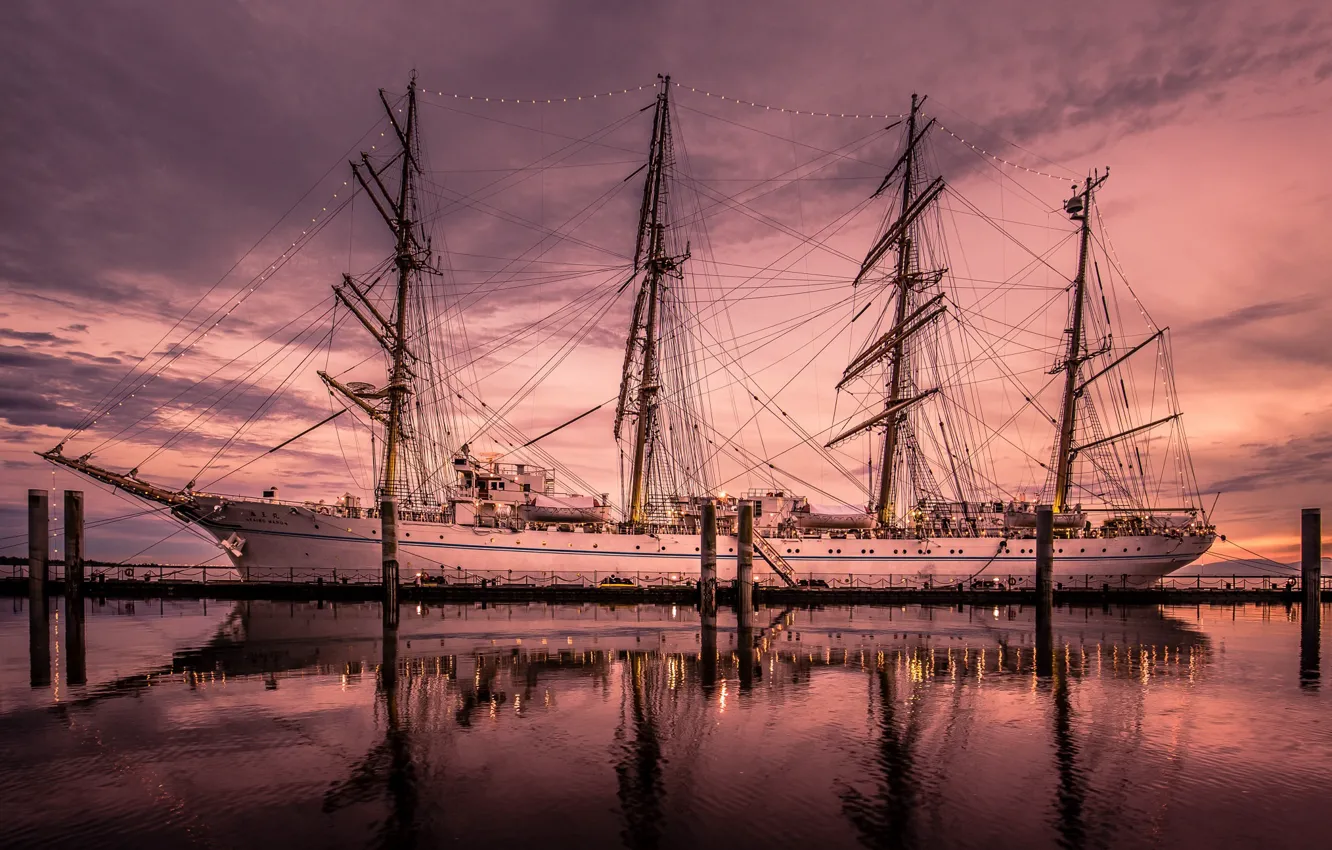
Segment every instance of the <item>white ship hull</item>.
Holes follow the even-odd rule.
[[[418,573],[454,581],[551,582],[590,583],[613,574],[632,578],[643,584],[682,582],[698,577],[700,541],[696,535],[594,533],[496,529],[400,519],[398,529],[402,581],[413,581]],[[222,542],[243,579],[255,581],[320,576],[327,580],[362,579],[378,574],[381,558],[378,518],[346,518],[301,507],[258,501],[217,500],[200,498],[206,513],[197,523]],[[800,578],[848,584],[887,584],[885,577],[905,582],[936,579],[940,584],[985,577],[1029,578],[1035,571],[1034,540],[967,537],[918,539],[769,538]],[[1143,585],[1195,560],[1210,548],[1210,535],[1097,537],[1055,540],[1055,580],[1076,585]],[[736,537],[720,536],[717,573],[722,582],[736,578]],[[781,580],[760,561],[755,566],[755,580],[776,585]]]

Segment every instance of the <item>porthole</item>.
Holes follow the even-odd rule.
[[[838,554],[841,554],[841,552],[840,548],[836,550],[837,555]]]
[[[641,549],[641,545],[636,545],[635,548],[637,550]]]
[[[444,538],[444,536],[443,535],[439,535],[439,539],[443,540]]]
[[[834,553],[833,552],[833,549],[829,549],[828,552],[830,554]]]
[[[411,536],[410,533],[405,533],[405,537],[409,537]]]
[[[593,546],[594,550],[596,548],[598,548],[598,544],[594,543]]]
[[[695,547],[695,552],[700,551],[699,547]]]
[[[1123,551],[1126,553],[1128,552],[1128,548],[1126,546]]]
[[[1062,553],[1064,549],[1060,548],[1058,550],[1059,553]]]
[[[872,549],[870,549],[869,552],[870,554],[874,554],[874,550]]]
[[[861,551],[862,554],[866,554],[867,552],[867,550],[863,549]]]
[[[1108,550],[1104,548],[1102,549],[1103,553],[1104,553]]]
[[[789,548],[787,548],[786,551],[787,554],[789,554],[793,551]]]
[[[950,554],[955,554],[954,550],[950,549]]]
[[[734,551],[734,549],[732,548],[728,548],[728,553],[733,553]]]
[[[795,551],[797,554],[800,553],[800,549],[798,547]]]
[[[1136,548],[1136,551],[1141,551],[1141,547],[1140,546]]]

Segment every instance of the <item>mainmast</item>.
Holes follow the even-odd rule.
[[[666,141],[669,134],[669,76],[666,76],[657,99],[643,211],[636,260],[642,253],[644,236],[647,240],[646,270],[647,274],[647,315],[645,323],[642,374],[638,390],[637,410],[631,483],[629,521],[641,524],[646,519],[644,482],[650,434],[650,426],[656,394],[659,388],[655,374],[657,357],[657,317],[664,252],[662,243],[663,227],[660,217]]]
[[[881,458],[877,510],[879,524],[884,527],[891,522],[893,513],[892,496],[894,465],[901,412],[894,412],[887,420]],[[910,293],[910,276],[914,229],[909,229],[901,238],[897,272],[897,295],[893,327],[900,327],[905,317]],[[917,116],[920,104],[917,95],[913,92],[911,110],[908,117],[907,134],[908,145],[905,154],[901,210],[904,218],[911,205],[915,172],[915,145]],[[894,410],[901,400],[903,376],[902,361],[905,337],[894,343],[885,410]]]
[[[894,516],[895,460],[902,444],[901,433],[908,410],[939,392],[939,388],[924,389],[911,386],[906,362],[908,339],[929,327],[947,311],[941,291],[912,308],[912,297],[940,282],[945,270],[919,272],[916,248],[917,221],[946,187],[941,176],[934,179],[919,192],[915,190],[919,174],[916,149],[935,123],[933,118],[921,128],[918,121],[924,100],[913,93],[911,111],[907,117],[906,148],[873,195],[879,196],[900,176],[902,183],[900,214],[885,228],[865,257],[853,285],[859,285],[893,249],[897,257],[892,283],[896,290],[892,311],[892,321],[884,334],[869,342],[845,369],[838,390],[885,360],[892,360],[888,364],[883,411],[834,437],[826,446],[830,448],[858,434],[882,426],[886,427],[878,473],[877,497],[874,506],[879,526],[891,526]]]
[[[665,275],[678,274],[680,263],[689,256],[674,257],[669,254],[665,242],[665,173],[671,159],[671,138],[669,106],[670,76],[664,76],[656,103],[635,257],[635,270],[645,271],[637,297],[627,345],[614,433],[618,441],[622,420],[631,413],[635,416],[634,444],[628,501],[628,521],[639,525],[647,521],[648,477],[660,380],[659,371],[660,317]],[[635,356],[641,344],[641,371]]]
[[[1065,375],[1063,398],[1059,423],[1059,435],[1055,458],[1055,489],[1053,497],[1053,510],[1057,513],[1066,510],[1071,480],[1074,453],[1073,442],[1076,420],[1076,405],[1078,394],[1078,377],[1081,364],[1086,360],[1082,352],[1083,316],[1091,236],[1090,213],[1094,191],[1108,178],[1108,171],[1104,175],[1088,177],[1081,193],[1066,201],[1065,208],[1071,219],[1080,222],[1079,259],[1074,288],[1071,326],[1068,330],[1069,343],[1062,365]]]

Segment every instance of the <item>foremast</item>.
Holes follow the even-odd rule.
[[[384,428],[383,462],[376,490],[377,501],[411,498],[402,468],[402,448],[407,436],[404,425],[412,375],[410,361],[415,358],[408,346],[408,313],[413,274],[429,266],[429,248],[422,246],[412,214],[415,197],[414,184],[421,171],[418,154],[416,79],[413,73],[406,99],[404,120],[400,123],[382,88],[378,93],[401,149],[380,168],[376,168],[367,153],[361,153],[361,162],[350,162],[353,174],[395,237],[394,264],[397,272],[393,314],[386,318],[371,301],[368,291],[347,274],[340,285],[333,287],[336,295],[387,352],[390,362],[387,386],[377,390],[345,385],[323,372],[318,373],[328,387],[353,402]],[[384,172],[393,167],[401,168],[397,191],[392,193],[382,180]],[[374,402],[387,398],[387,411]]]
[[[1090,214],[1094,192],[1108,177],[1108,170],[1105,174],[1089,176],[1084,183],[1082,191],[1066,203],[1066,210],[1072,219],[1080,223],[1078,267],[1073,286],[1072,310],[1068,345],[1063,360],[1055,369],[1066,372],[1058,428],[1058,441],[1055,453],[1055,484],[1052,503],[1054,512],[1061,513],[1067,509],[1072,476],[1072,465],[1076,452],[1073,442],[1076,426],[1076,410],[1079,394],[1079,379],[1080,367],[1089,357],[1083,353],[1083,318],[1091,239]]]
[[[622,423],[629,415],[635,418],[627,518],[632,525],[647,524],[649,476],[660,381],[659,371],[660,319],[665,276],[679,276],[681,264],[688,258],[688,250],[682,257],[671,256],[665,245],[665,173],[671,158],[670,76],[664,76],[656,102],[634,263],[635,273],[643,271],[627,343],[614,429],[616,440],[620,440]]]

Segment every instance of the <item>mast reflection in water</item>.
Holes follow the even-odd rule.
[[[377,605],[276,603],[140,603],[137,609],[91,600],[83,617],[51,614],[61,651],[42,653],[43,618],[15,605],[0,634],[20,640],[31,625],[30,658],[12,654],[0,669],[0,790],[7,802],[6,842],[35,846],[142,846],[142,842],[352,847],[431,846],[453,841],[505,846],[727,847],[746,846],[1131,846],[1144,842],[1211,847],[1250,841],[1298,847],[1323,828],[1307,798],[1332,780],[1325,698],[1316,688],[1320,619],[1268,607],[1056,609],[1043,634],[1030,607],[760,609],[742,621],[729,610],[702,620],[693,609],[669,606],[531,605],[403,607],[399,629],[384,630]],[[165,635],[203,634],[212,639],[162,645]]]

